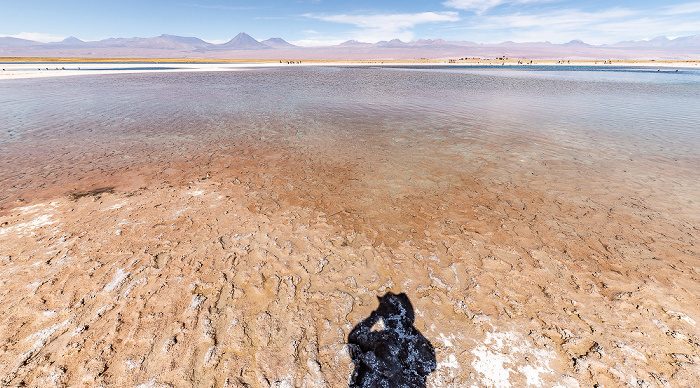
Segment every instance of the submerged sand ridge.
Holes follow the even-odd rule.
[[[56,183],[19,178],[16,193],[28,203],[10,206],[0,218],[0,305],[0,375],[6,385],[135,386],[347,386],[352,368],[345,343],[352,327],[376,308],[376,296],[389,291],[408,293],[416,310],[416,326],[435,347],[438,369],[428,378],[428,386],[641,386],[688,385],[698,380],[700,334],[698,330],[698,213],[691,160],[670,163],[652,155],[629,157],[582,148],[555,154],[560,138],[540,139],[488,131],[469,137],[454,131],[454,124],[408,114],[358,115],[349,108],[309,114],[303,119],[261,120],[246,130],[185,142],[121,143],[115,146],[130,158],[107,157],[69,169],[76,152],[52,158]],[[33,190],[44,190],[49,200],[31,198]],[[430,132],[407,122],[432,122]],[[32,166],[21,171],[33,178]],[[40,153],[24,156],[41,161]],[[102,193],[89,190],[115,187]]]

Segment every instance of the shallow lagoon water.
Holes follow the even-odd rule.
[[[700,169],[700,79],[696,70],[659,74],[632,68],[584,67],[560,68],[552,67],[497,68],[448,67],[324,68],[266,69],[244,72],[140,74],[17,80],[1,83],[0,115],[3,119],[0,184],[7,188],[0,197],[3,207],[11,206],[19,198],[44,197],[87,188],[97,183],[91,181],[127,171],[132,175],[185,162],[204,169],[201,158],[216,162],[234,153],[243,159],[241,148],[261,145],[290,156],[306,156],[315,163],[326,161],[342,168],[351,165],[368,194],[376,187],[397,194],[408,192],[429,195],[431,189],[449,186],[456,175],[474,177],[485,160],[510,179],[521,172],[548,173],[561,182],[583,173],[615,187],[658,185],[663,202],[674,198],[697,204],[697,179]],[[140,183],[163,180],[146,172],[137,179]],[[568,163],[568,169],[554,170],[551,162]],[[375,173],[376,169],[386,169],[389,176]],[[328,182],[333,188],[343,184]],[[527,180],[518,183],[535,184]]]
[[[0,116],[4,125],[0,141],[0,235],[5,249],[0,257],[0,339],[3,383],[37,385],[50,378],[73,386],[82,381],[131,386],[152,382],[182,386],[228,381],[261,386],[344,386],[352,370],[346,344],[348,332],[375,308],[377,294],[407,292],[416,310],[415,326],[434,346],[438,368],[427,378],[429,387],[522,386],[537,380],[544,386],[618,386],[625,383],[687,385],[697,380],[699,296],[700,89],[695,72],[664,74],[596,69],[575,71],[485,68],[295,68],[226,73],[158,73],[13,80],[0,83]]]

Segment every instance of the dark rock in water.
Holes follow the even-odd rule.
[[[388,293],[379,299],[379,307],[367,318],[354,327],[348,337],[348,344],[355,368],[348,387],[352,388],[409,388],[426,387],[426,377],[436,369],[436,359],[433,345],[413,326],[414,318],[414,311],[408,296],[404,293],[398,294]],[[384,330],[374,331],[371,329],[381,318],[384,324]]]

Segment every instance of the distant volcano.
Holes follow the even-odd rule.
[[[270,47],[256,40],[247,34],[243,32],[241,32],[229,41],[226,43],[219,45],[219,47],[227,49],[242,49],[246,50],[253,49],[264,49]]]
[[[268,46],[275,48],[289,48],[298,47],[294,45],[293,45],[281,38],[271,38],[260,42]]]
[[[56,43],[57,44],[68,46],[76,46],[80,45],[85,44],[85,42],[75,37],[71,36],[61,41]]]

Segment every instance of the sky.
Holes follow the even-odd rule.
[[[224,43],[240,32],[245,32],[259,40],[277,36],[300,46],[334,45],[349,40],[373,43],[382,40],[400,39],[405,42],[420,39],[442,39],[450,41],[471,41],[479,43],[499,43],[504,41],[565,43],[577,39],[590,44],[606,44],[627,40],[641,40],[664,36],[671,38],[700,34],[700,1],[654,0],[619,1],[587,0],[408,0],[377,1],[365,0],[336,1],[326,0],[266,0],[244,1],[207,0],[0,0],[0,36],[9,36],[46,42],[61,40],[70,36],[89,41],[115,37],[152,37],[164,34],[195,36],[213,43]]]

